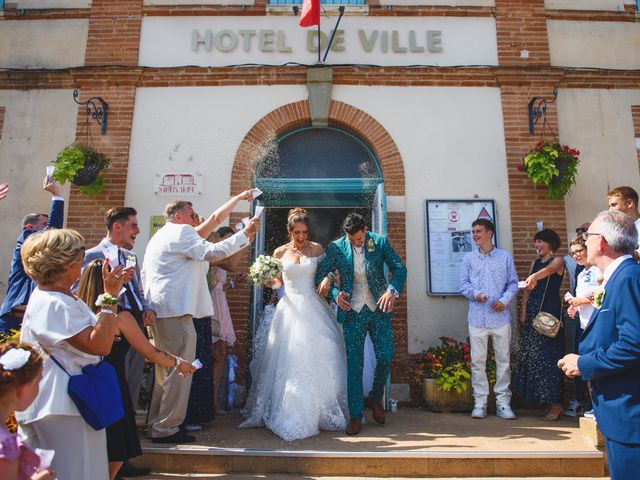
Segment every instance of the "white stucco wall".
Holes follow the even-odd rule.
[[[624,11],[624,4],[632,4],[634,0],[545,0],[545,8],[551,10],[555,9],[560,10],[591,10],[614,11]]]
[[[65,20],[8,20],[0,22],[0,68],[23,68],[27,69],[46,68],[60,68],[80,66],[84,65],[84,61],[88,30],[89,19],[69,19]]]
[[[33,212],[49,212],[51,195],[41,189],[45,173],[45,167],[53,160],[60,149],[73,141],[75,136],[77,105],[73,102],[71,90],[30,90],[25,92],[13,90],[0,90],[0,106],[6,107],[2,137],[0,144],[0,183],[10,183],[10,195],[0,202],[2,234],[0,238],[0,298],[4,299],[11,258],[16,240],[21,230],[21,221],[24,215]],[[68,198],[68,185],[63,189],[65,198]]]
[[[595,215],[607,207],[606,193],[614,187],[624,185],[630,186],[640,192],[640,178],[631,109],[631,105],[640,105],[640,89],[631,90],[579,89],[560,89],[558,96],[558,118],[561,143],[568,144],[580,150],[580,163],[577,183],[572,192],[565,200],[570,239],[575,233],[572,229],[584,222],[592,220]]]
[[[621,69],[640,69],[640,23],[618,22],[606,22],[602,21],[592,22],[553,20],[547,20],[551,66],[587,67]]]
[[[63,8],[74,9],[89,8],[91,5],[91,0],[17,0],[16,3],[18,9],[42,9]]]
[[[126,192],[126,203],[138,209],[141,232],[136,243],[136,252],[142,257],[149,235],[150,216],[162,214],[164,206],[172,200],[185,199],[192,201],[196,210],[203,215],[209,214],[229,198],[231,171],[238,147],[252,126],[271,111],[285,104],[307,99],[306,86],[283,86],[259,86],[243,87],[239,86],[219,87],[144,88],[137,90],[132,130],[129,169]],[[172,196],[161,196],[152,194],[155,174],[201,172],[204,182],[203,193],[200,197]]]
[[[492,198],[496,200],[500,247],[511,250],[511,234],[502,115],[499,89],[490,88],[368,87],[334,86],[333,98],[361,109],[379,121],[395,141],[405,165],[406,195],[404,199],[393,199],[393,210],[406,210],[407,228],[409,350],[413,353],[420,351],[442,335],[466,336],[466,301],[460,298],[427,297],[424,201],[430,198]],[[136,98],[126,196],[126,203],[138,209],[142,231],[137,241],[136,250],[141,256],[148,240],[150,215],[160,215],[165,204],[180,197],[157,196],[151,195],[155,173],[201,172],[205,182],[202,196],[192,199],[198,212],[206,214],[226,200],[229,194],[229,177],[238,146],[251,127],[265,115],[284,104],[305,99],[308,95],[304,86],[259,87],[216,87],[139,89]]]

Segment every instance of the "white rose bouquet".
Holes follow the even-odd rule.
[[[249,274],[255,284],[264,285],[277,277],[282,272],[282,265],[279,260],[270,256],[260,255],[249,269]]]

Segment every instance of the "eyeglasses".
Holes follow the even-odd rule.
[[[580,255],[587,249],[584,248],[579,249],[574,251],[570,251],[572,252],[570,253],[572,257],[576,257]]]
[[[599,233],[587,232],[582,232],[581,235],[584,241],[587,241],[590,235],[591,236],[599,236],[603,235]]]
[[[577,234],[581,234],[584,233],[588,231],[588,227],[579,227],[575,229],[575,230]]]

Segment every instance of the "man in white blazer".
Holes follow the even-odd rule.
[[[192,319],[212,316],[214,312],[209,290],[206,281],[209,260],[226,258],[250,244],[259,226],[259,218],[252,219],[244,229],[227,239],[216,244],[204,240],[215,227],[225,220],[239,200],[253,200],[253,190],[248,190],[228,201],[196,228],[192,226],[197,216],[190,201],[173,201],[165,207],[164,215],[167,222],[150,240],[146,249],[142,273],[145,296],[158,315],[152,330],[156,347],[191,361],[195,360],[196,334]],[[192,377],[181,378],[175,369],[155,366],[155,381],[149,413],[148,434],[154,443],[187,443],[195,441],[195,437],[180,432],[180,426],[185,418]]]

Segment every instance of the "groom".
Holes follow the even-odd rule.
[[[346,431],[347,435],[357,435],[360,431],[363,417],[364,397],[362,385],[365,338],[368,331],[373,343],[377,362],[372,390],[368,395],[372,403],[373,417],[378,424],[385,424],[385,417],[382,399],[385,385],[389,374],[394,351],[391,321],[392,312],[395,301],[402,291],[406,278],[406,267],[389,243],[387,237],[369,232],[364,217],[353,212],[343,221],[343,229],[346,235],[328,245],[325,257],[320,264],[316,274],[316,283],[321,283],[319,292],[325,296],[328,291],[339,308],[337,321],[342,324],[346,350],[348,375],[348,399],[350,418]],[[385,263],[392,273],[392,280],[388,284],[384,269]],[[340,277],[340,288],[333,284],[336,269]]]

